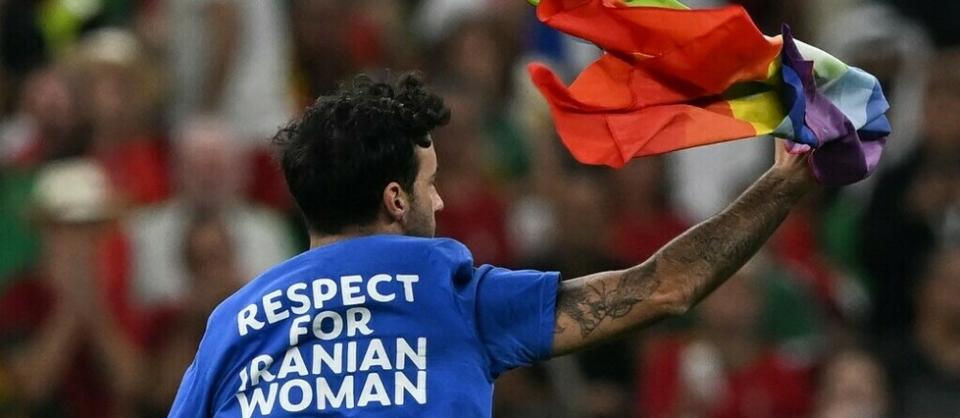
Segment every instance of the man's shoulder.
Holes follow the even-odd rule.
[[[442,237],[438,238],[429,238],[400,236],[391,243],[400,253],[419,258],[417,261],[423,260],[435,265],[437,264],[447,266],[454,270],[472,267],[474,262],[472,252],[462,243],[454,239]]]
[[[321,258],[325,255],[330,256],[345,256],[358,258],[365,254],[377,255],[377,259],[393,257],[403,260],[418,260],[426,258],[460,261],[472,261],[472,255],[467,247],[459,241],[449,238],[420,237],[395,234],[382,234],[365,236],[342,241],[326,246],[313,249],[300,255],[305,259],[310,259],[312,253]],[[290,261],[296,260],[299,256],[291,259]]]
[[[419,247],[431,248],[432,247],[459,247],[466,248],[462,243],[452,238],[442,237],[424,237],[395,234],[379,234],[365,236],[343,241],[345,243],[354,243],[359,245],[363,245],[367,243],[372,243],[384,245],[393,245]]]

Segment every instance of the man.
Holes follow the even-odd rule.
[[[557,273],[514,271],[488,266],[474,267],[469,250],[454,240],[432,238],[435,227],[434,215],[444,207],[435,185],[438,163],[429,132],[447,122],[450,115],[441,98],[426,91],[418,77],[407,75],[390,85],[359,76],[351,87],[320,99],[299,119],[277,134],[287,183],[310,228],[312,249],[269,270],[222,303],[211,316],[195,360],[187,370],[171,412],[171,417],[348,416],[381,417],[490,417],[493,382],[505,370],[586,348],[666,317],[683,314],[740,268],[760,247],[805,192],[816,186],[802,155],[789,155],[779,146],[774,166],[725,211],[690,230],[639,266],[560,281]]]

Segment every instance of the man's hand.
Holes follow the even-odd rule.
[[[787,150],[783,139],[776,139],[774,164],[771,170],[781,173],[781,175],[787,178],[793,179],[798,182],[798,187],[805,188],[812,188],[818,184],[809,168],[809,153],[791,154]]]
[[[558,292],[553,353],[559,355],[582,349],[668,316],[684,314],[732,275],[755,254],[786,217],[791,207],[817,184],[807,166],[808,154],[788,154],[781,140],[777,140],[774,165],[730,206],[719,214],[694,227],[672,241],[642,264],[625,270],[599,273],[562,282]]]

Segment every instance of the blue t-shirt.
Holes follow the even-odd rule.
[[[418,238],[396,235],[376,235],[342,241],[307,251],[265,272],[219,305],[211,315],[195,359],[186,372],[169,416],[174,417],[490,417],[494,379],[506,370],[547,358],[551,355],[558,274],[533,271],[513,271],[486,265],[475,268],[469,250],[455,240]]]

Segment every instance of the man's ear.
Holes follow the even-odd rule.
[[[400,185],[396,182],[390,182],[385,188],[383,194],[383,203],[387,214],[392,220],[400,221],[409,207],[408,197],[406,193]]]

